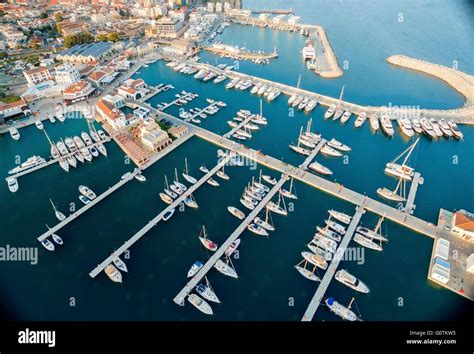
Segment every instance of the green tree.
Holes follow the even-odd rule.
[[[2,51],[0,51],[0,59],[4,59],[8,57],[8,54],[6,52]]]
[[[3,17],[5,14],[6,13],[2,10],[0,10],[0,17]]]
[[[63,17],[62,13],[59,13],[59,12],[55,14],[55,18],[56,22],[59,22],[63,21],[64,18]]]
[[[39,17],[43,19],[47,18],[48,16],[47,12],[42,12]]]
[[[119,40],[119,36],[117,32],[112,32],[114,33],[109,33],[108,36],[108,40],[115,43],[116,42]]]
[[[99,34],[97,37],[97,41],[105,42],[108,41],[108,37],[107,34]]]
[[[78,34],[67,35],[64,39],[64,47],[69,48],[75,45],[79,44],[90,43],[94,41],[95,39],[93,35],[88,32],[82,32]]]

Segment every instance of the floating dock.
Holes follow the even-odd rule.
[[[232,135],[242,128],[245,125],[251,121],[254,117],[251,115],[249,115],[249,116],[239,123],[236,127],[232,129],[223,136],[227,138],[233,137],[232,136]]]
[[[316,156],[324,145],[326,144],[327,140],[322,138],[320,142],[318,144],[311,152],[311,153],[299,167],[300,168],[303,170],[307,170],[308,166]]]
[[[311,321],[313,318],[331,282],[349,244],[352,238],[361,217],[365,212],[363,206],[358,206],[354,215],[341,242],[334,255],[331,262],[326,271],[317,289],[304,314],[301,321]]]
[[[173,300],[176,304],[183,306],[186,296],[198,285],[201,280],[213,267],[216,262],[223,256],[225,252],[240,235],[246,230],[248,226],[273,197],[280,190],[283,185],[289,178],[289,173],[285,172],[281,177],[279,181],[270,190],[255,208],[247,216],[235,230],[219,248],[209,259],[204,265],[191,279],[175,297]]]
[[[221,159],[217,165],[190,187],[171,204],[162,211],[114,252],[115,253],[107,258],[89,273],[90,277],[95,278],[106,266],[112,262],[115,257],[119,256],[150,231],[155,226],[161,221],[165,213],[179,206],[184,200],[184,199],[190,195],[200,187],[230,160],[236,155],[232,153],[225,158]]]

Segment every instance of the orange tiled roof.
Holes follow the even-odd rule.
[[[467,231],[474,232],[474,219],[465,214],[458,211],[458,212],[455,213],[455,226],[456,226],[463,229]]]
[[[89,83],[88,82],[84,80],[81,80],[71,85],[67,88],[65,89],[64,93],[69,94],[70,94],[82,91]]]

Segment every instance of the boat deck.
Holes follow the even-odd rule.
[[[212,269],[214,265],[224,254],[227,249],[231,246],[234,241],[238,239],[243,232],[247,229],[247,227],[267,204],[280,189],[289,178],[289,172],[285,171],[278,182],[270,190],[255,208],[248,215],[220,247],[209,259],[204,265],[191,279],[175,297],[173,300],[176,304],[183,306],[186,297],[195,287],[206,274]]]
[[[332,260],[325,273],[317,289],[304,314],[301,321],[311,321],[313,318],[333,278],[341,260],[344,258],[344,254],[362,216],[365,212],[363,206],[358,206],[354,215],[341,242],[334,255]]]
[[[115,254],[108,257],[99,264],[89,273],[90,277],[95,278],[106,266],[112,262],[115,256],[119,256],[144,236],[155,226],[161,221],[166,212],[167,212],[178,207],[184,200],[187,197],[199,188],[231,159],[236,154],[231,153],[227,157],[220,160],[219,163],[193,185],[191,186],[171,204],[161,211],[156,217],[151,220],[141,229],[128,240],[113,253]]]

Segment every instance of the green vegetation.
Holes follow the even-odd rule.
[[[107,34],[99,34],[97,37],[97,41],[105,42],[108,41],[108,37]]]
[[[6,52],[2,51],[0,51],[0,59],[4,59],[8,57],[8,54]]]
[[[12,95],[6,96],[4,92],[0,93],[1,101],[5,103],[8,103],[15,102],[21,99],[21,97],[14,95]]]
[[[0,10],[0,17],[3,17],[5,14],[6,13],[2,10]]]
[[[44,19],[48,17],[48,16],[47,12],[42,12],[39,17],[42,19]]]
[[[159,125],[162,130],[167,132],[171,127],[170,125],[165,123],[166,122],[163,122],[158,119],[156,121]]]
[[[33,55],[29,56],[24,59],[26,63],[28,63],[34,65],[38,64],[39,62],[39,57],[36,55]]]
[[[119,40],[119,36],[117,32],[112,32],[114,33],[109,33],[108,36],[108,40],[115,43],[116,42]]]
[[[36,50],[37,50],[42,46],[37,42],[36,42],[32,44],[32,48]]]
[[[88,32],[80,32],[82,33],[71,35],[67,35],[64,39],[64,47],[69,48],[75,45],[79,44],[90,43],[94,41],[94,36]]]

